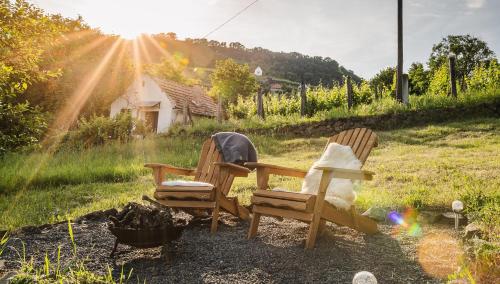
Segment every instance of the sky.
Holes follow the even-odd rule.
[[[250,48],[259,46],[274,51],[294,51],[313,56],[330,57],[348,69],[365,78],[370,78],[383,68],[397,65],[397,0],[260,0],[235,19],[208,37],[208,39],[229,42],[239,42]],[[130,39],[142,33],[176,32],[179,38],[200,38],[224,22],[254,0],[73,0],[32,0],[31,2],[48,12],[61,14],[68,17],[82,16],[89,25],[100,29],[106,33],[118,34]],[[433,45],[449,34],[470,34],[486,41],[498,57],[500,53],[500,0],[404,0],[404,70],[408,69],[412,62],[426,63]]]

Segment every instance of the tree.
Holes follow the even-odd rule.
[[[173,32],[168,32],[166,35],[168,39],[175,40],[177,40],[177,34]]]
[[[100,63],[118,39],[116,36],[105,35],[98,31],[86,30],[82,32],[72,33],[57,39],[56,44],[52,45],[43,52],[39,68],[43,70],[58,70],[58,75],[50,77],[46,80],[36,82],[30,85],[23,96],[30,104],[39,106],[45,111],[52,113],[57,113],[68,104],[79,83],[95,71]],[[100,77],[95,87],[86,99],[78,116],[89,117],[93,115],[108,115],[110,104],[128,88],[133,78],[132,57],[126,52],[128,47],[124,42],[119,49],[112,56],[109,64],[103,66],[105,76]],[[86,48],[85,52],[81,51]]]
[[[211,76],[211,81],[212,85],[211,94],[219,96],[220,95],[225,101],[234,102],[237,100],[238,96],[248,97],[255,93],[257,89],[257,83],[255,78],[252,73],[251,73],[247,64],[239,64],[231,59],[217,61],[215,70]]]
[[[465,86],[465,78],[471,74],[472,70],[483,62],[496,58],[494,52],[488,47],[487,43],[477,38],[467,35],[449,35],[433,46],[431,54],[428,63],[431,73],[436,72],[442,64],[447,64],[450,52],[456,54],[456,64],[457,76],[462,86]]]
[[[47,127],[66,106],[75,102],[68,102],[84,79],[95,72],[96,68],[117,42],[117,52],[110,54],[109,64],[103,65],[101,70],[108,75],[96,78],[93,90],[80,102],[81,106],[73,114],[80,116],[89,116],[93,114],[107,114],[111,102],[125,91],[129,84],[133,73],[130,57],[125,42],[120,43],[117,36],[104,35],[100,31],[90,29],[83,21],[81,17],[70,19],[57,15],[46,14],[40,9],[23,0],[15,1],[0,1],[0,91],[0,153],[36,145],[45,134]],[[53,124],[49,136],[60,130],[60,125]]]
[[[417,95],[417,96],[422,95],[426,93],[428,89],[430,81],[429,75],[429,71],[424,69],[423,63],[413,63],[410,67],[408,72],[409,76],[409,90],[410,94]]]
[[[388,67],[380,71],[370,80],[369,85],[373,92],[379,96],[387,91],[391,91],[391,93],[394,89],[393,86],[395,82],[394,78],[396,73],[396,68],[392,67]]]
[[[181,62],[178,63],[174,62],[167,58],[164,58],[160,63],[156,64],[152,64],[146,67],[146,72],[151,75],[160,79],[168,80],[180,83],[185,84],[191,85],[195,83],[194,81],[190,80],[183,75],[184,70],[186,69],[186,65]]]
[[[221,46],[221,43],[215,40],[211,40],[208,42],[208,46],[213,47],[217,47]]]
[[[53,70],[41,68],[40,63],[43,50],[52,43],[56,37],[78,25],[65,25],[70,22],[58,16],[51,17],[44,14],[43,11],[23,0],[19,0],[12,3],[8,1],[0,1],[0,8],[1,29],[0,38],[0,154],[9,151],[37,144],[42,136],[47,124],[46,119],[39,108],[32,106],[24,97],[26,91],[33,83],[42,81],[59,74]]]
[[[238,42],[231,42],[229,45],[230,48],[237,49],[245,49],[245,46],[242,44]]]

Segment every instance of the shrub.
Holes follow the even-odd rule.
[[[227,109],[228,113],[231,118],[239,119],[243,119],[257,114],[257,109],[256,104],[254,99],[245,99],[241,96],[238,96],[235,104],[229,104]]]
[[[500,222],[500,209],[498,204],[500,204],[500,194],[496,192],[492,193],[487,193],[478,188],[466,188],[461,194],[461,199],[465,205],[464,212],[473,220],[481,222],[487,229],[486,231],[491,233],[491,235],[486,237],[490,239],[497,237],[500,232],[497,226]]]
[[[295,95],[290,97],[273,95],[266,95],[264,101],[264,107],[265,113],[273,115],[289,116],[295,114],[300,113],[300,107],[301,103],[299,97]]]
[[[320,86],[309,89],[306,93],[306,112],[308,116],[313,116],[319,113],[326,112],[336,109],[341,109],[347,106],[346,86],[335,86],[328,88]],[[301,102],[299,94],[283,95],[268,94],[263,97],[264,103],[264,109],[267,116],[294,116],[300,114]],[[229,104],[228,109],[229,118],[240,119],[251,118],[257,114],[257,109],[255,97],[244,98],[239,96],[234,104]],[[374,97],[367,82],[363,82],[359,85],[353,85],[354,105],[369,104],[373,102]]]
[[[339,108],[343,105],[347,105],[347,99],[344,88],[338,86],[334,86],[330,89],[320,86],[309,90],[308,89],[307,96],[306,113],[310,116],[314,115],[316,112],[325,111],[335,108]]]
[[[353,90],[354,92],[354,103],[355,105],[366,104],[370,104],[372,103],[374,99],[374,95],[372,93],[369,85],[368,82],[364,81],[358,86],[354,86]]]
[[[432,95],[440,96],[444,96],[449,95],[451,91],[449,73],[449,69],[447,64],[442,64],[434,73],[432,76],[429,86],[429,88],[428,92]]]
[[[500,66],[497,60],[493,60],[488,64],[483,64],[478,66],[472,71],[472,75],[466,80],[468,88],[475,91],[489,89],[496,89],[500,88]]]
[[[475,278],[480,283],[493,283],[496,271],[498,266],[498,257],[500,250],[499,242],[500,230],[498,226],[500,223],[500,194],[497,192],[488,192],[483,190],[478,187],[474,188],[470,188],[466,186],[460,197],[465,206],[464,211],[471,220],[479,223],[482,227],[483,234],[482,239],[472,239],[469,243],[469,252],[473,258],[468,260],[467,266],[464,267],[466,273],[469,266],[473,273],[474,277],[470,275],[469,279]],[[450,279],[460,278],[461,275],[452,275]]]
[[[144,136],[148,131],[147,126],[140,120],[134,118],[128,113],[121,113],[113,118],[110,118],[102,116],[93,116],[89,119],[82,118],[78,123],[77,129],[68,132],[64,139],[64,144],[65,144],[71,147],[82,148],[88,148],[90,147],[104,144],[109,141],[114,140],[121,142],[128,142],[131,138],[133,134]]]
[[[37,146],[47,126],[45,116],[39,109],[31,106],[27,103],[12,104],[4,101],[0,94],[0,156],[8,151],[30,147]]]

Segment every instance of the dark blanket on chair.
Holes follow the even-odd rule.
[[[246,162],[257,162],[257,153],[255,148],[253,144],[248,137],[242,134],[234,132],[220,132],[213,135],[212,137],[214,140],[217,148],[223,157],[223,161],[229,163],[233,163],[242,165]]]

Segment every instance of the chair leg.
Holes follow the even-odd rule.
[[[260,220],[261,214],[259,213],[255,213],[254,211],[251,222],[249,229],[248,236],[247,238],[250,239],[255,237],[257,233],[258,227]]]
[[[320,219],[318,230],[319,235],[322,236],[324,233],[326,229],[326,220],[324,219]]]
[[[310,249],[314,248],[315,243],[321,218],[319,215],[315,215],[313,218],[313,220],[311,221],[305,246],[306,249]]]
[[[212,234],[215,234],[217,230],[219,215],[220,208],[218,203],[213,210],[212,216],[211,231]]]
[[[354,205],[352,205],[350,209],[350,214],[352,219],[352,223],[355,230],[359,230],[359,225],[357,221],[356,215],[356,210]]]

